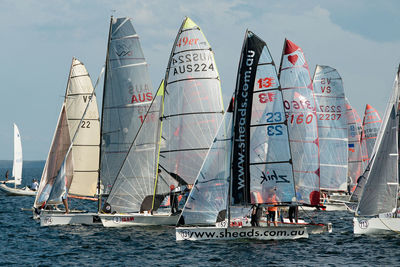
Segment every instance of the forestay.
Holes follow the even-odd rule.
[[[398,196],[399,170],[398,140],[399,122],[399,72],[397,72],[392,95],[386,109],[381,130],[378,135],[375,150],[376,153],[372,161],[370,172],[362,194],[356,211],[357,215],[364,216],[374,216],[382,213],[395,212],[397,205]]]
[[[319,142],[317,124],[316,107],[313,92],[313,88],[308,65],[302,52],[301,48],[289,40],[285,40],[282,56],[279,77],[283,94],[284,106],[286,115],[288,122],[289,137],[293,163],[294,179],[296,186],[296,192],[300,194],[304,203],[312,205],[318,205],[320,201],[320,169]]]
[[[15,185],[20,185],[22,182],[22,171],[23,159],[22,150],[21,137],[17,126],[14,122],[14,154],[13,165],[12,176],[14,177],[15,181]]]
[[[164,82],[162,82],[153,101],[150,106],[148,113],[144,115],[144,121],[139,130],[135,139],[130,148],[126,158],[118,174],[109,196],[106,201],[112,207],[111,212],[133,212],[137,211],[150,210],[152,207],[155,179],[157,172],[157,155],[159,150],[160,140],[161,123],[160,118],[162,114],[162,99],[164,95]],[[146,207],[142,206],[142,202],[147,196],[149,200]]]
[[[381,124],[382,121],[376,109],[371,106],[372,105],[367,104],[365,110],[363,121],[363,125],[361,138],[361,142],[365,142],[366,153],[365,151],[363,154],[368,157],[366,159],[368,163],[371,159],[372,155],[374,146]]]
[[[357,182],[358,177],[360,177],[364,170],[364,164],[362,152],[366,150],[362,148],[363,144],[365,147],[365,142],[361,143],[361,133],[362,129],[361,120],[356,111],[350,104],[347,98],[345,98],[346,112],[348,126],[348,172],[349,180],[352,191],[353,191]]]
[[[320,188],[325,190],[334,191],[347,191],[348,159],[348,141],[346,112],[344,87],[340,76],[336,69],[326,66],[317,65],[314,75],[313,82],[314,92],[316,103],[318,122],[318,129],[320,152]]]
[[[139,41],[139,37],[132,25],[130,18],[115,18],[111,17],[106,63],[106,71],[104,85],[102,112],[101,138],[100,178],[103,186],[103,194],[109,193],[112,185],[118,174],[124,160],[142,122],[149,106],[153,98],[152,92],[153,90],[149,76],[148,69],[148,65],[146,61]]]
[[[91,79],[83,63],[73,57],[65,98],[66,113],[69,129],[70,139],[73,143],[72,147],[73,161],[73,178],[70,185],[67,186],[69,195],[88,196],[95,196],[97,187],[99,162],[100,128],[98,108],[96,97]]]

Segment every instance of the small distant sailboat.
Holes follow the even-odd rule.
[[[396,76],[391,96],[389,100],[380,130],[377,137],[373,152],[374,155],[371,161],[365,184],[353,220],[354,234],[398,234],[400,230],[400,218],[398,197],[399,183],[399,123],[400,111],[399,113],[400,95],[400,65],[399,67]]]
[[[14,122],[14,154],[13,165],[12,176],[14,180],[1,181],[0,186],[0,192],[4,193],[8,195],[19,196],[32,196],[36,195],[36,191],[31,190],[28,186],[21,188],[17,188],[18,185],[21,185],[22,181],[22,169],[23,163],[22,148],[21,137],[17,126]],[[7,183],[14,183],[14,188],[6,186]]]

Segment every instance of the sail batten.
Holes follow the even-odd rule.
[[[100,176],[104,195],[109,193],[132,143],[142,122],[151,102],[153,99],[153,90],[148,71],[148,65],[146,61],[139,41],[139,37],[132,25],[130,18],[112,18],[110,22],[109,40],[107,53],[102,112],[101,137]]]
[[[347,122],[345,114],[346,110],[344,99],[345,99],[343,83],[339,74],[333,67],[317,65],[313,80],[314,93],[316,100],[316,106],[318,122],[318,128],[320,152],[320,167],[320,188],[329,191],[347,191],[348,159],[348,143]]]

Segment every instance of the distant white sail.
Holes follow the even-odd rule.
[[[19,130],[16,124],[14,124],[14,155],[13,166],[12,175],[15,179],[15,185],[20,185],[22,182],[22,173],[23,159],[22,150],[21,137],[19,131]]]
[[[318,120],[318,130],[320,150],[320,187],[325,190],[332,191],[347,191],[348,161],[348,138],[347,123],[344,88],[342,80],[337,70],[328,66],[317,65],[313,80],[314,93],[316,102],[316,108]]]

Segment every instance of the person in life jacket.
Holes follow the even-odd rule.
[[[268,195],[267,203],[271,206],[268,206],[267,221],[267,225],[270,226],[270,222],[273,222],[274,226],[277,226],[277,219],[278,207],[276,206],[278,203],[278,198],[276,195],[276,187],[273,189],[271,189]]]

